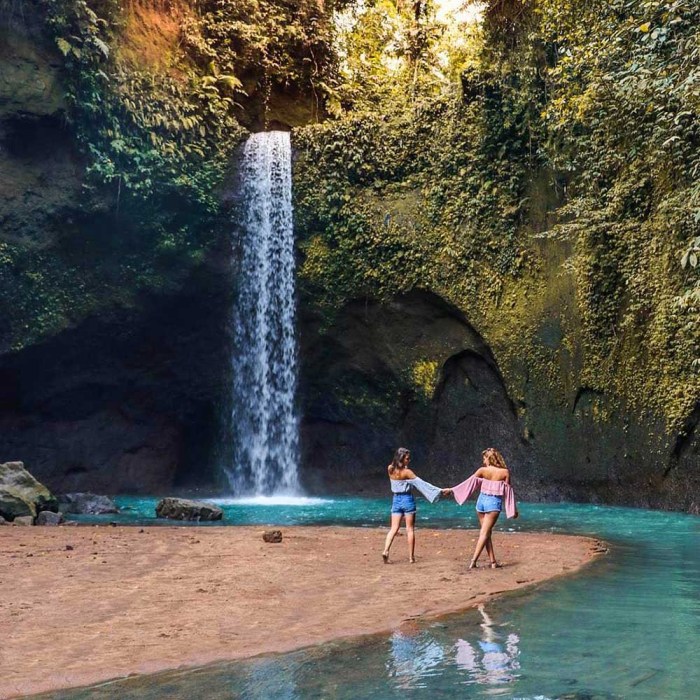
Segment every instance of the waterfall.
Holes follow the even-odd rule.
[[[295,404],[297,379],[297,350],[295,332],[295,303],[294,248],[291,191],[291,150],[289,133],[284,132],[253,133],[244,145],[240,169],[240,206],[237,213],[239,219],[237,291],[232,320],[234,347],[232,359],[232,405],[230,413],[231,460],[225,471],[234,494],[249,493],[259,494],[292,493],[298,490],[299,422]]]

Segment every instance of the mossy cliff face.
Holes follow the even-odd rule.
[[[502,450],[529,497],[585,499],[679,509],[698,508],[698,447],[694,406],[698,385],[690,370],[691,354],[678,351],[685,321],[673,313],[674,289],[645,288],[648,316],[636,322],[628,301],[618,307],[622,329],[615,341],[597,335],[590,286],[597,283],[588,241],[539,238],[538,209],[551,215],[556,195],[543,174],[531,187],[528,211],[512,223],[511,236],[478,224],[492,213],[499,229],[517,207],[521,192],[508,198],[495,183],[485,205],[469,191],[469,167],[451,163],[461,144],[441,144],[416,136],[413,124],[381,124],[357,163],[371,162],[375,153],[390,167],[411,169],[393,181],[370,172],[370,182],[358,180],[347,160],[359,143],[328,127],[298,132],[295,188],[298,229],[302,259],[299,275],[306,322],[302,325],[305,411],[304,438],[308,463],[319,470],[329,463],[342,464],[352,474],[383,476],[383,466],[399,443],[414,448],[415,468],[439,482],[450,482],[478,467],[480,451],[492,444]],[[430,127],[439,142],[459,117],[462,141],[473,127],[472,106],[457,104]],[[676,258],[663,237],[649,234],[647,244],[662,257],[658,273],[674,279]],[[454,409],[444,421],[446,386],[453,386]],[[398,141],[406,143],[406,161],[387,151]],[[479,142],[474,140],[463,157],[468,161],[478,158]],[[455,372],[455,364],[467,356],[480,361]],[[462,336],[443,326],[446,314]],[[358,131],[375,125],[357,124]]]
[[[97,171],[96,157],[105,158],[87,132],[99,122],[99,115],[85,113],[87,101],[76,107],[82,83],[93,69],[105,75],[109,67],[89,65],[88,47],[76,48],[86,65],[70,65],[54,39],[48,20],[53,2],[31,2],[19,10],[12,5],[0,18],[2,74],[0,85],[0,219],[3,225],[0,234],[0,315],[3,324],[0,351],[17,350],[42,341],[96,313],[120,307],[138,307],[138,294],[156,289],[174,292],[216,243],[216,208],[207,202],[192,202],[191,211],[184,211],[189,185],[182,185],[179,202],[172,187],[154,188],[146,192],[129,187],[122,176],[112,177]],[[107,93],[93,95],[95,103],[121,99]],[[147,172],[133,173],[135,180],[148,178]],[[115,137],[114,150],[121,148]]]
[[[461,89],[400,112],[368,115],[295,131],[296,214],[300,241],[300,287],[309,320],[301,331],[309,348],[349,347],[347,318],[365,306],[373,310],[364,323],[376,323],[372,336],[364,327],[355,331],[364,358],[360,366],[348,355],[343,372],[348,382],[339,389],[337,365],[310,360],[304,379],[326,403],[310,402],[306,432],[327,447],[329,461],[336,452],[360,474],[381,474],[398,442],[419,446],[416,467],[439,482],[474,470],[480,450],[492,444],[503,451],[530,497],[585,499],[697,511],[700,503],[700,470],[697,427],[700,383],[692,365],[697,354],[698,326],[680,302],[689,282],[679,260],[694,225],[696,191],[677,159],[645,142],[678,144],[692,172],[695,127],[668,133],[666,114],[645,116],[627,94],[611,94],[609,75],[587,84],[581,74],[567,75],[568,56],[598,67],[571,17],[556,4],[542,2],[516,8],[517,23],[502,14],[513,4],[492,4],[485,21],[486,41],[480,63],[463,74]],[[416,290],[447,303],[480,340],[512,414],[508,430],[488,434],[478,429],[485,406],[500,402],[488,387],[480,397],[481,412],[462,411],[446,430],[440,420],[442,396],[423,392],[426,375],[436,387],[454,380],[454,358],[470,347],[442,350],[417,338],[410,296]],[[643,32],[619,12],[613,19],[629,41],[627,59],[635,53]],[[480,380],[476,367],[464,366],[460,386],[497,386]],[[405,309],[406,322],[387,323],[386,316],[397,302]],[[692,29],[689,5],[676,26]],[[422,311],[428,336],[437,317]],[[421,410],[425,420],[417,426],[405,417]],[[361,387],[356,405],[346,401],[354,385]],[[682,107],[669,100],[663,108],[678,115]],[[457,403],[469,406],[466,392]]]
[[[248,132],[244,126],[299,125],[324,115],[324,94],[312,90],[327,65],[329,24],[322,5],[313,0],[286,2],[153,0],[120,3],[115,0],[32,0],[21,5],[6,2],[0,14],[0,165],[0,275],[2,332],[0,351],[19,350],[113,306],[138,306],[138,293],[151,290],[176,292],[192,272],[224,251],[229,213],[222,202],[234,151]],[[312,51],[319,64],[307,58]]]
[[[384,483],[383,463],[391,456],[392,445],[409,444],[420,471],[454,484],[470,464],[478,463],[484,444],[508,445],[509,455],[519,463],[522,475],[530,475],[531,454],[518,422],[517,407],[510,400],[495,361],[485,341],[467,321],[464,313],[431,292],[415,290],[383,302],[371,298],[359,299],[346,304],[328,328],[316,315],[303,318],[301,359],[305,369],[301,388],[305,403],[303,430],[305,480],[313,488],[355,490],[359,476],[368,484]]]
[[[22,456],[30,470],[57,490],[152,491],[187,482],[195,464],[201,480],[212,480],[208,465],[215,407],[226,362],[218,339],[225,335],[227,292],[226,265],[216,263],[218,239],[215,208],[199,205],[186,212],[171,201],[173,193],[161,188],[143,194],[129,189],[121,178],[106,178],[93,171],[96,160],[87,133],[90,117],[75,107],[76,83],[91,73],[86,46],[82,66],[70,65],[48,23],[52,2],[30,2],[3,6],[0,20],[0,453]],[[118,67],[95,66],[105,74]],[[94,100],[115,100],[106,93]]]
[[[55,490],[156,491],[185,483],[213,483],[218,412],[226,386],[231,276],[229,168],[248,126],[303,124],[323,114],[323,95],[309,90],[309,80],[319,78],[303,53],[312,49],[323,64],[324,11],[317,2],[269,3],[150,0],[122,3],[111,0],[33,0],[0,6],[0,453],[20,459]]]

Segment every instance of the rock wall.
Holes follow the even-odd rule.
[[[533,500],[577,500],[699,512],[700,504],[698,413],[694,412],[680,431],[669,431],[664,417],[644,408],[643,400],[632,405],[615,393],[587,387],[583,380],[583,341],[573,279],[562,266],[567,254],[558,243],[537,244],[541,272],[527,281],[527,292],[504,289],[505,304],[483,305],[474,317],[429,291],[414,291],[385,301],[368,299],[347,303],[327,328],[309,314],[303,322],[304,474],[308,486],[317,490],[355,491],[360,476],[372,493],[385,491],[385,467],[399,444],[412,449],[414,470],[439,484],[453,484],[479,466],[481,450],[493,445],[502,451],[513,472],[521,496]]]
[[[458,481],[472,465],[479,464],[481,451],[491,445],[501,446],[507,459],[518,464],[522,475],[530,471],[532,459],[530,447],[523,435],[517,411],[508,396],[497,363],[483,339],[468,322],[462,312],[430,292],[416,290],[384,304],[369,300],[349,302],[329,329],[323,331],[308,317],[303,324],[301,357],[303,365],[302,393],[305,405],[302,431],[304,478],[312,488],[357,490],[357,479],[384,486],[385,467],[398,445],[409,445],[417,469],[427,477],[447,484]]]
[[[210,209],[169,192],[138,199],[128,194],[123,177],[104,182],[87,171],[93,164],[81,137],[86,131],[71,102],[70,62],[47,30],[47,6],[34,2],[0,4],[0,453],[4,460],[23,459],[29,470],[57,491],[156,492],[178,486],[213,484],[221,392],[225,390],[228,367],[227,326],[230,303],[230,255],[225,208],[216,219],[216,193],[206,191]],[[134,3],[128,10],[147,15],[151,25],[135,24],[128,15],[119,36],[125,56],[122,65],[142,63],[135,71],[149,68],[142,53],[149,48],[142,32],[158,30],[167,10],[164,4]],[[178,23],[163,39],[178,45]],[[233,145],[243,131],[230,132]]]
[[[410,113],[355,115],[295,131],[295,188],[301,298],[303,478],[312,490],[355,490],[358,476],[384,488],[384,468],[399,443],[412,448],[419,472],[436,481],[453,482],[476,467],[481,449],[494,444],[513,466],[521,493],[536,499],[570,498],[699,511],[700,495],[698,379],[689,371],[694,330],[674,312],[674,299],[684,291],[677,259],[681,237],[668,213],[649,206],[651,184],[621,180],[601,208],[591,199],[588,223],[551,236],[552,222],[574,220],[577,212],[560,214],[573,171],[551,172],[533,157],[533,116],[527,92],[541,89],[518,80],[516,55],[499,84],[488,70],[458,98],[428,100]],[[229,215],[220,208],[221,164],[245,131],[236,123],[294,125],[312,122],[324,114],[323,97],[303,87],[315,75],[299,46],[280,65],[281,74],[269,85],[258,74],[258,42],[244,42],[250,99],[237,102],[235,118],[227,107],[233,76],[211,74],[205,52],[222,47],[215,5],[209,5],[208,26],[193,26],[190,3],[130,3],[123,24],[99,35],[114,41],[109,55],[130,77],[99,115],[106,119],[119,113],[125,141],[114,146],[107,127],[81,137],[80,116],[71,111],[67,94],[101,85],[99,71],[115,67],[95,45],[88,72],[73,71],[47,34],[38,2],[5,3],[0,14],[0,461],[20,459],[54,490],[157,492],[181,484],[214,484],[218,417],[228,377]],[[174,147],[184,168],[153,182]],[[85,143],[99,151],[102,182],[86,177],[86,167],[94,165]],[[305,28],[312,34],[321,5],[303,1]],[[144,164],[140,157],[155,131],[154,160]],[[182,30],[192,54],[177,54]],[[71,20],[89,36],[92,27],[76,16]],[[533,75],[546,69],[536,50]],[[330,51],[327,22],[321,42]],[[236,51],[228,51],[233,74]],[[196,124],[202,113],[215,116]]]
[[[570,499],[697,511],[700,503],[700,466],[697,429],[697,378],[688,372],[692,357],[689,326],[672,309],[680,286],[672,242],[660,231],[642,229],[638,234],[656,254],[644,265],[635,257],[632,270],[618,249],[618,236],[603,224],[591,243],[586,236],[543,235],[557,219],[562,189],[550,172],[530,173],[506,148],[493,154],[484,139],[483,103],[452,102],[412,117],[369,119],[296,131],[295,193],[300,255],[300,283],[305,314],[302,330],[305,371],[305,455],[313,482],[336,480],[334,464],[343,465],[342,487],[352,489],[353,474],[381,474],[399,443],[414,450],[418,472],[443,483],[476,469],[480,451],[491,445],[501,449],[513,467],[522,493],[533,499]],[[645,293],[643,314],[634,294],[615,296],[609,287],[639,286],[642,274],[653,281]],[[523,173],[524,190],[513,187],[513,173]],[[451,321],[444,326],[445,307]]]
[[[0,357],[0,455],[20,455],[33,474],[55,491],[93,491],[111,493],[160,493],[178,486],[214,486],[217,482],[215,466],[220,417],[217,412],[226,389],[228,300],[225,287],[212,285],[212,277],[190,279],[191,291],[142,299],[138,311],[120,310],[89,320],[38,345]]]

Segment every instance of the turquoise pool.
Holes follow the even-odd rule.
[[[520,530],[594,534],[614,544],[610,554],[577,576],[552,582],[524,595],[508,597],[489,606],[436,623],[426,623],[411,631],[306,649],[294,653],[110,683],[98,687],[54,694],[45,697],[65,699],[137,698],[150,699],[182,698],[301,699],[510,698],[526,700],[616,698],[665,699],[698,697],[700,677],[700,517],[624,508],[566,504],[521,504],[521,520],[503,522],[498,526]],[[224,502],[227,524],[338,524],[374,526],[385,523],[389,499],[336,498],[296,503]],[[474,510],[450,503],[419,506],[419,523],[436,527],[472,527]],[[157,499],[119,499],[120,505],[134,509],[103,519],[148,523]]]

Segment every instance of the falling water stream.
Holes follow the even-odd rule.
[[[230,460],[224,468],[233,494],[292,494],[298,491],[298,418],[295,406],[297,375],[297,353],[295,333],[295,296],[290,137],[286,132],[274,131],[252,134],[244,145],[240,169],[240,192],[237,291],[233,312],[232,403],[228,438],[231,442]]]

